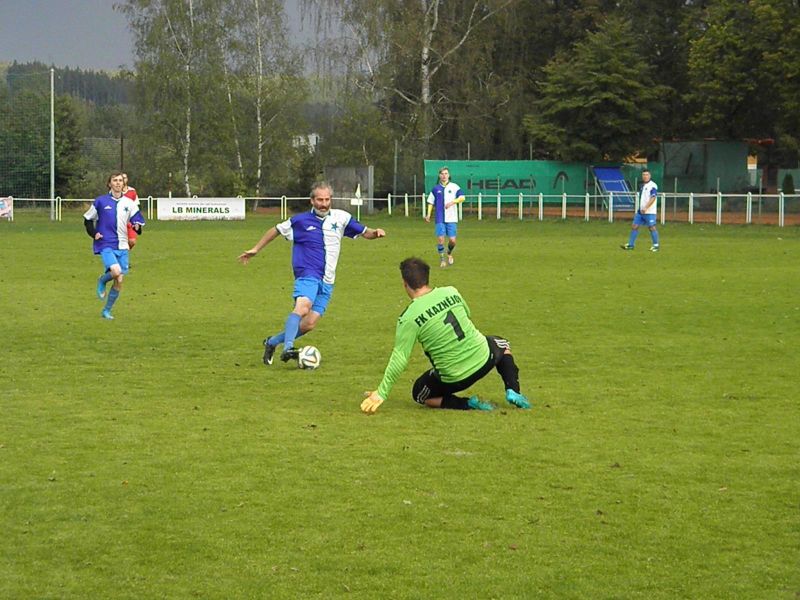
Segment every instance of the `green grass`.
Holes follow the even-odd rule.
[[[152,223],[132,255],[133,268],[111,322],[102,321],[93,290],[100,268],[77,214],[61,224],[19,214],[16,223],[0,223],[0,598],[796,598],[800,592],[800,411],[797,388],[800,365],[800,229],[669,225],[661,228],[663,252],[651,255],[646,231],[634,253],[617,250],[629,229],[625,223],[470,221],[461,224],[456,266],[433,272],[433,284],[455,284],[465,296],[481,331],[510,338],[533,409],[521,412],[503,403],[501,379],[492,373],[472,389],[499,406],[492,414],[422,409],[410,400],[410,384],[428,364],[417,348],[409,368],[377,415],[368,418],[358,411],[362,391],[376,387],[391,349],[396,317],[407,304],[396,265],[412,253],[436,261],[431,225],[399,218],[365,222],[387,228],[387,240],[346,240],[330,311],[307,340],[321,349],[324,364],[315,373],[261,362],[261,338],[280,329],[291,304],[290,244],[277,240],[245,268],[235,260],[275,219],[253,218],[237,223]]]

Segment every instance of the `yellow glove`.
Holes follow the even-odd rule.
[[[366,391],[364,394],[365,398],[360,406],[362,411],[367,414],[374,414],[378,408],[385,400],[378,395],[377,391],[371,391],[373,392]]]

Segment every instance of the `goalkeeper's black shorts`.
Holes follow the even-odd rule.
[[[423,404],[430,398],[445,397],[467,389],[485,376],[495,368],[503,358],[506,350],[510,348],[510,344],[506,339],[496,336],[486,336],[490,351],[490,355],[485,364],[473,373],[461,380],[454,382],[443,382],[435,369],[428,370],[417,379],[412,388],[412,396],[415,402]]]

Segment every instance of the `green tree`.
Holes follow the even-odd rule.
[[[82,156],[82,141],[85,129],[85,112],[81,102],[69,95],[61,95],[54,98],[54,112],[55,134],[54,138],[55,170],[55,184],[56,194],[63,197],[68,197],[80,195],[81,183],[86,170],[86,166]]]
[[[470,54],[468,49],[487,33],[487,25],[516,0],[417,0],[413,2],[398,0],[329,0],[321,3],[328,7],[345,27],[352,41],[353,62],[349,64],[361,72],[360,84],[366,87],[370,97],[381,102],[386,115],[392,116],[392,124],[406,142],[416,144],[423,155],[427,155],[434,139],[447,125],[447,116],[458,103],[473,100],[459,97],[459,89],[445,85],[447,71],[460,55]]]
[[[568,52],[561,52],[545,67],[540,99],[534,105],[535,111],[525,116],[524,123],[539,155],[564,160],[586,161],[621,160],[633,153],[651,149],[662,97],[670,90],[655,83],[650,68],[630,40],[635,39],[630,22],[614,17],[604,22],[597,32],[591,33]]]
[[[50,95],[27,89],[11,94],[0,92],[0,166],[2,172],[0,193],[32,198],[48,198],[50,194]],[[84,167],[81,157],[81,142],[83,135],[83,123],[79,102],[68,96],[63,95],[54,97],[54,136],[55,195],[68,196],[75,191],[84,173]]]
[[[770,157],[789,166],[797,166],[800,131],[800,13],[796,0],[712,0],[698,22],[697,36],[692,41],[688,61],[693,92],[690,96],[694,110],[692,120],[700,135],[727,139],[772,138],[778,141]]]
[[[752,39],[755,27],[755,16],[751,3],[740,0],[717,0],[708,7],[703,16],[702,34],[691,42],[688,64],[692,87],[689,97],[695,109],[692,121],[701,135],[726,139],[739,139],[757,134],[771,118],[772,102],[765,105],[759,101],[764,92],[760,91],[759,72],[760,53],[757,40]]]
[[[150,164],[144,169],[148,178],[162,189],[181,179],[182,193],[203,195],[241,193],[261,194],[268,185],[283,183],[290,177],[287,157],[293,153],[291,142],[305,90],[297,75],[299,67],[285,43],[287,36],[282,4],[276,0],[128,0],[123,7],[135,32],[138,61],[137,88],[137,115],[141,124],[137,147],[147,146]]]
[[[774,117],[774,127],[771,132],[777,141],[777,160],[788,167],[797,167],[800,163],[800,11],[797,2],[792,0],[754,0],[753,6],[756,23],[756,31],[753,38],[762,42],[760,85],[771,92],[766,100],[774,102],[778,105],[772,113]]]

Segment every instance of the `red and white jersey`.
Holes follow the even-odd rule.
[[[137,193],[135,188],[129,186],[123,193],[124,196],[129,198],[134,201],[138,208],[139,204],[140,205]]]

